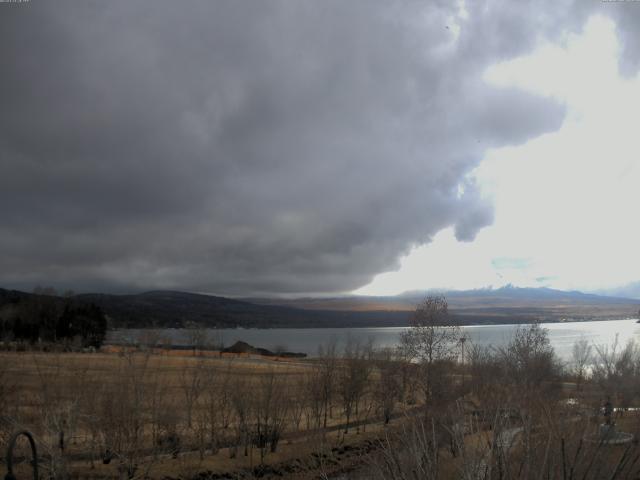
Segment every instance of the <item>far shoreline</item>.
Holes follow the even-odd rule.
[[[308,330],[315,329],[319,330],[330,329],[356,329],[399,328],[407,328],[412,326],[408,323],[399,325],[400,324],[383,325],[376,324],[366,325],[334,325],[320,326],[316,325],[306,326],[237,326],[233,327],[225,326],[221,327],[215,326],[196,325],[180,326],[155,326],[151,325],[137,326],[125,326],[109,327],[107,331],[150,330],[235,330],[239,331],[244,330],[254,331],[263,330]],[[617,316],[613,317],[599,317],[579,319],[570,318],[557,320],[542,319],[536,320],[524,320],[520,322],[485,322],[480,323],[458,322],[456,326],[463,327],[485,327],[531,325],[535,323],[546,324],[556,324],[577,323],[602,322],[632,320],[640,321],[639,316],[634,316],[622,317]]]
[[[377,348],[394,348],[399,342],[399,334],[409,326],[369,327],[358,326],[337,328],[262,328],[194,329],[183,328],[135,329],[119,329],[110,331],[105,341],[106,345],[134,344],[157,346],[179,345],[183,349],[193,348],[194,344],[190,342],[194,334],[199,335],[200,346],[210,348],[221,345],[227,346],[236,341],[241,341],[275,351],[279,350],[305,353],[311,358],[316,356],[320,346],[335,343],[341,348],[349,337],[364,343],[371,342]],[[592,319],[581,321],[541,322],[541,326],[549,331],[551,341],[561,357],[568,358],[574,342],[585,337],[594,344],[601,345],[613,344],[619,333],[619,344],[624,344],[631,339],[640,340],[640,325],[635,317],[628,318]],[[504,324],[460,325],[471,344],[500,346],[513,336],[517,329],[531,323],[502,323]]]

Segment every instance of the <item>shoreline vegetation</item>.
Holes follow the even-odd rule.
[[[349,336],[340,351],[335,340],[321,345],[315,358],[304,358],[280,348],[271,352],[242,342],[220,349],[198,329],[192,329],[194,348],[166,348],[153,338],[152,345],[87,347],[80,351],[67,351],[62,343],[35,343],[26,351],[0,351],[0,448],[4,449],[11,433],[24,428],[34,433],[40,452],[40,469],[46,479],[181,480],[278,478],[297,479],[422,479],[477,478],[485,480],[515,478],[636,478],[640,472],[640,346],[633,342],[598,346],[582,339],[574,344],[570,362],[561,363],[550,344],[548,332],[537,324],[518,327],[509,342],[500,346],[475,345],[465,337],[443,296],[426,297],[415,310],[397,348],[385,349]],[[630,441],[621,444],[608,443],[607,431]],[[28,474],[28,463],[18,466],[19,477]],[[23,444],[16,453],[18,459],[28,458]]]

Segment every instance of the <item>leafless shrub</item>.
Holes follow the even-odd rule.
[[[302,426],[302,422],[305,412],[310,409],[310,400],[309,391],[307,387],[307,375],[296,375],[294,379],[289,386],[289,410],[292,429],[296,432],[300,432]]]
[[[55,479],[68,477],[68,463],[65,455],[67,444],[74,435],[78,427],[80,416],[80,393],[86,378],[86,369],[81,369],[70,375],[65,370],[61,362],[60,353],[48,355],[45,362],[38,354],[31,356],[37,371],[39,386],[37,392],[40,418],[38,436],[40,447],[46,461],[46,468],[50,477]]]
[[[16,420],[16,406],[12,404],[11,400],[15,394],[16,388],[9,375],[9,370],[12,366],[7,359],[1,357],[0,362],[0,447],[5,445],[14,428]]]
[[[261,375],[252,397],[254,401],[252,412],[252,428],[253,442],[260,452],[260,462],[264,463],[267,447],[271,453],[275,453],[284,429],[288,410],[288,404],[284,380],[271,371],[266,374]]]
[[[382,415],[385,426],[389,423],[394,412],[396,404],[401,398],[401,380],[400,373],[402,368],[400,362],[393,356],[393,351],[389,349],[385,349],[378,352],[375,364],[377,368],[378,376],[373,386],[372,392],[372,396],[375,402],[377,412]]]
[[[147,476],[156,461],[155,450],[161,446],[144,440],[149,409],[153,404],[152,400],[158,391],[157,385],[158,379],[157,375],[149,365],[149,353],[139,354],[128,352],[123,355],[111,378],[109,388],[100,398],[99,410],[102,442],[103,462],[109,464],[113,461],[120,477],[131,479],[141,476]]]
[[[369,359],[365,356],[365,351],[357,340],[350,337],[347,340],[341,367],[338,371],[338,379],[339,391],[342,402],[346,422],[345,423],[344,434],[348,433],[351,419],[354,414],[357,422],[362,399],[370,376],[372,364]]]
[[[625,407],[640,395],[640,348],[632,338],[623,348],[620,347],[617,336],[612,345],[594,345],[595,353],[593,357],[592,374],[594,382],[599,385],[605,395],[615,396],[618,404]]]
[[[571,370],[576,379],[577,389],[580,390],[583,382],[587,376],[588,372],[588,368],[592,357],[592,347],[586,339],[582,338],[574,343],[572,348],[571,365]]]
[[[319,360],[318,365],[318,375],[316,379],[318,383],[320,398],[322,406],[323,422],[323,427],[326,429],[329,417],[331,417],[335,389],[337,369],[337,351],[336,353],[337,344],[336,340],[332,339],[325,345],[320,345],[318,353]]]
[[[232,446],[229,450],[230,458],[235,458],[239,447],[244,446],[244,455],[249,456],[250,438],[250,423],[252,403],[251,398],[252,393],[249,391],[246,379],[239,377],[235,377],[231,385],[231,392],[230,399],[234,414],[233,426],[234,430],[234,437],[232,440]]]

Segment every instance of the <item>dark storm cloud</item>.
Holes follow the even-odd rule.
[[[481,80],[486,66],[531,50],[539,34],[558,35],[562,29],[553,15],[565,16],[571,5],[551,2],[516,9],[515,2],[469,2],[467,20],[455,20],[458,8],[453,2],[261,1],[132,1],[32,2],[25,4],[0,4],[0,253],[0,285],[27,288],[38,282],[83,290],[117,290],[169,288],[234,294],[348,291],[366,283],[377,273],[391,269],[410,246],[427,241],[440,229],[454,225],[457,238],[471,241],[478,230],[492,221],[491,207],[467,178],[486,148],[517,143],[559,127],[564,111],[556,104],[515,91],[493,89]],[[457,40],[454,22],[462,26]]]

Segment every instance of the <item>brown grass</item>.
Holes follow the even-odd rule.
[[[141,387],[151,389],[160,387],[164,409],[182,414],[184,399],[183,388],[185,375],[202,368],[220,376],[230,371],[233,379],[243,379],[248,395],[268,375],[275,375],[289,387],[287,395],[295,397],[304,375],[314,368],[314,362],[276,358],[203,352],[156,350],[140,353],[130,349],[109,347],[98,353],[76,353],[0,352],[0,363],[4,372],[4,384],[10,386],[6,398],[10,407],[7,413],[12,422],[4,432],[17,428],[27,428],[35,433],[43,454],[55,449],[57,439],[55,429],[44,427],[45,417],[50,415],[51,402],[71,405],[79,411],[76,428],[66,425],[72,433],[66,437],[65,455],[70,459],[66,467],[74,476],[101,477],[114,477],[118,475],[114,462],[105,466],[94,453],[94,462],[89,459],[90,432],[84,421],[84,409],[92,407],[91,403],[103,401],[105,396],[114,395],[117,404],[123,376],[131,374],[141,374],[138,380]],[[298,471],[290,473],[288,478],[303,478],[316,475],[321,471],[343,468],[349,461],[345,460],[318,463],[311,453],[319,451],[329,451],[337,445],[356,445],[379,434],[383,429],[382,423],[374,419],[364,431],[354,429],[346,436],[338,426],[344,421],[340,407],[336,405],[328,424],[330,431],[325,433],[314,431],[293,432],[290,427],[286,430],[276,453],[269,453],[264,462],[268,465],[282,465],[295,460]],[[261,462],[257,449],[251,449],[247,457],[240,453],[232,459],[228,448],[224,447],[216,454],[207,453],[202,460],[197,450],[195,434],[183,426],[181,430],[182,439],[182,451],[176,459],[165,453],[149,461],[148,475],[153,478],[194,476],[200,471],[235,472],[253,468]],[[143,443],[151,445],[151,427],[145,426]],[[194,411],[194,419],[205,414],[199,404]],[[145,406],[141,414],[145,419],[150,416],[149,406]],[[5,451],[6,435],[0,447]]]

